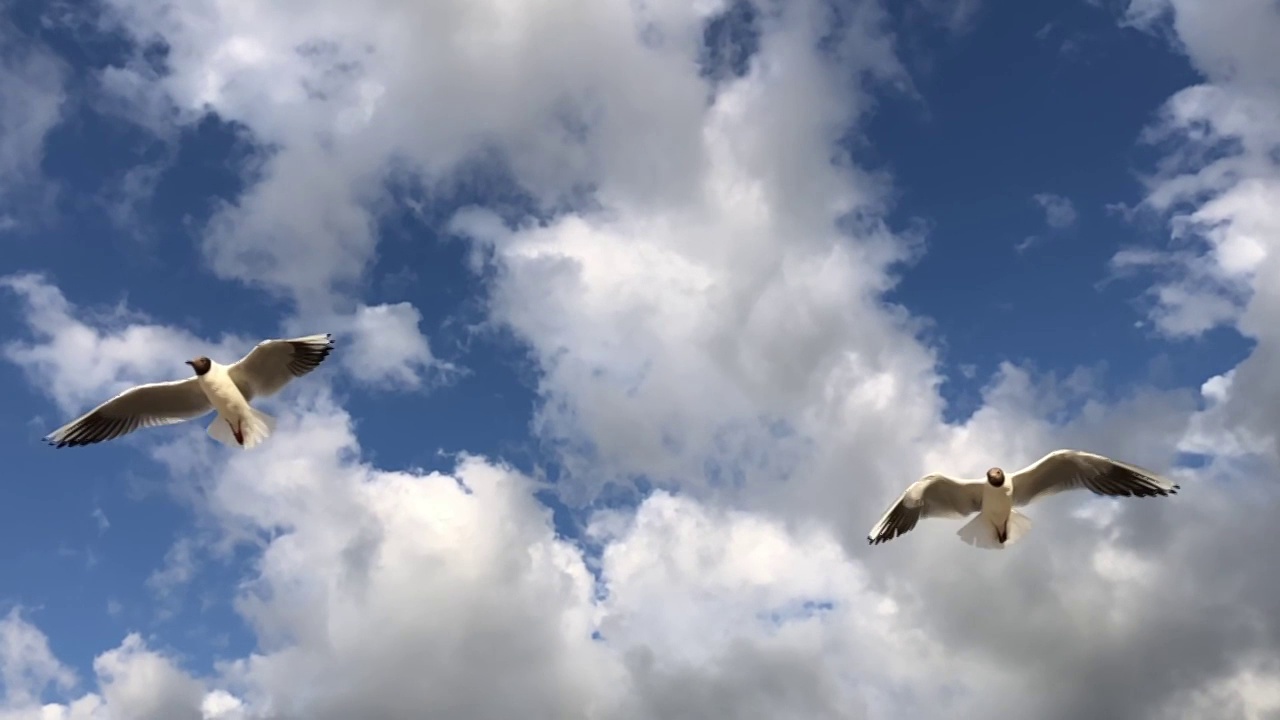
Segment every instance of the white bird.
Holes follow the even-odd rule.
[[[128,389],[46,436],[45,441],[56,447],[87,445],[116,438],[142,428],[173,424],[197,418],[215,409],[218,415],[206,430],[210,436],[226,445],[252,448],[269,437],[275,426],[274,418],[250,406],[250,400],[275,394],[293,379],[312,372],[334,349],[330,333],[297,338],[264,340],[238,361],[230,365],[222,365],[202,355],[186,362],[196,374],[183,380],[145,384]]]
[[[886,542],[911,530],[922,517],[965,517],[975,512],[980,513],[956,532],[963,541],[980,548],[1001,549],[1017,540],[1030,529],[1031,520],[1012,508],[1026,505],[1034,500],[1071,489],[1085,488],[1098,495],[1150,497],[1176,494],[1180,486],[1169,482],[1144,469],[1099,455],[1076,450],[1064,449],[1049,453],[1036,462],[1006,477],[1002,468],[994,467],[987,471],[986,480],[955,479],[941,474],[930,474],[909,486],[868,534],[868,543],[875,544]]]

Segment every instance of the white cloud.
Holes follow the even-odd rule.
[[[465,160],[495,149],[523,185],[551,202],[606,174],[643,197],[679,198],[687,188],[663,181],[700,163],[695,120],[705,100],[705,89],[694,70],[701,21],[718,3],[659,3],[640,6],[558,0],[530,12],[504,4],[387,2],[376,12],[358,12],[337,1],[302,16],[271,4],[239,9],[213,2],[166,5],[172,12],[158,12],[152,2],[112,1],[125,27],[141,39],[164,38],[171,72],[151,84],[137,69],[119,68],[114,86],[129,88],[144,121],[154,125],[156,94],[175,107],[177,119],[193,120],[207,110],[248,127],[258,142],[275,149],[264,155],[250,192],[218,213],[205,238],[204,251],[218,274],[256,283],[310,302],[351,285],[368,269],[376,240],[370,210],[382,199],[381,180],[386,171],[405,164],[430,184]],[[635,29],[642,25],[663,42],[645,42]]]
[[[382,470],[365,461],[350,417],[319,391],[284,409],[274,441],[252,454],[195,453],[185,435],[151,451],[185,487],[210,535],[193,539],[215,551],[249,541],[259,552],[235,592],[236,607],[257,641],[251,654],[225,658],[208,677],[191,677],[174,658],[132,635],[94,662],[96,687],[41,712],[57,717],[390,718],[420,713],[467,717],[667,717],[854,718],[928,714],[943,705],[957,718],[1024,709],[1039,717],[1071,717],[1101,709],[1161,707],[1170,684],[1212,692],[1236,671],[1222,653],[1263,648],[1205,628],[1236,628],[1235,622],[1195,623],[1219,603],[1231,602],[1250,628],[1277,589],[1265,583],[1241,590],[1241,579],[1262,577],[1266,557],[1240,552],[1241,535],[1223,532],[1215,520],[1240,511],[1235,498],[1200,482],[1200,503],[1118,507],[1101,538],[1091,517],[1071,517],[1068,502],[1037,511],[1033,552],[991,559],[957,542],[941,521],[918,528],[909,540],[869,554],[850,541],[865,525],[909,472],[877,465],[838,486],[868,453],[859,444],[827,435],[770,510],[728,509],[718,500],[656,492],[636,508],[593,516],[588,536],[598,555],[556,535],[549,511],[532,497],[539,485],[498,462],[465,455],[451,474]],[[970,423],[946,433],[943,446],[910,441],[910,451],[959,469],[982,466],[992,455],[1020,461],[1057,436],[1128,457],[1153,457],[1181,429],[1183,414],[1158,395],[1086,411],[1080,423],[1059,430],[1040,419],[1067,394],[1089,396],[1087,377],[1039,387],[1026,372],[1007,366]],[[1160,643],[1195,644],[1195,665],[1170,677],[1140,657],[1169,650]],[[1017,606],[1040,608],[1032,638],[1024,624],[989,612],[995,585]],[[1126,668],[1106,686],[1089,675],[1098,659]],[[1275,506],[1274,498],[1247,505],[1251,527]],[[1077,632],[1076,616],[1105,623],[1101,634]],[[6,700],[18,713],[30,711],[31,695]],[[1041,647],[1065,648],[1051,658],[1028,654]],[[1226,552],[1241,560],[1228,568],[1215,560]],[[957,662],[974,669],[968,676],[950,674]],[[1042,672],[1061,681],[1046,693]],[[868,397],[845,402],[851,415]],[[1046,566],[1044,549],[1060,547]]]
[[[106,311],[74,306],[48,278],[37,274],[0,275],[0,288],[14,293],[22,304],[22,317],[32,337],[28,340],[12,339],[0,347],[0,355],[23,369],[31,381],[56,402],[63,414],[82,411],[137,383],[185,377],[189,372],[184,360],[202,354],[230,363],[239,358],[261,340],[225,335],[217,342],[208,341],[188,331],[139,319],[137,312],[121,304]],[[419,327],[421,314],[407,302],[392,305],[358,306],[352,314],[320,313],[307,320],[293,319],[288,323],[292,329],[309,334],[321,326],[334,330],[340,348],[334,355],[356,381],[395,387],[417,387],[426,379],[443,382],[462,370],[435,357]]]
[[[74,673],[58,661],[51,651],[46,637],[23,617],[17,608],[11,610],[0,621],[0,678],[3,682],[4,696],[0,706],[0,717],[6,710],[36,703],[48,687],[65,690],[74,685],[76,679]]]
[[[1172,95],[1143,139],[1170,151],[1148,180],[1143,208],[1167,217],[1170,229],[1169,248],[1129,248],[1116,255],[1115,266],[1151,269],[1159,280],[1152,292],[1152,318],[1159,329],[1172,336],[1194,336],[1225,324],[1258,341],[1255,350],[1233,373],[1232,392],[1197,420],[1194,444],[1240,449],[1249,447],[1276,454],[1277,405],[1275,357],[1280,340],[1280,293],[1269,280],[1280,270],[1280,208],[1273,199],[1280,193],[1280,169],[1274,149],[1280,146],[1280,131],[1273,119],[1280,115],[1280,57],[1274,51],[1273,39],[1280,30],[1280,11],[1274,4],[1235,0],[1214,5],[1212,10],[1184,0],[1146,0],[1129,4],[1128,18],[1140,27],[1163,29],[1205,79]]]
[[[888,688],[917,679],[940,660],[927,641],[897,624],[893,603],[872,588],[832,535],[816,527],[797,530],[747,513],[712,511],[689,499],[656,494],[614,533],[599,532],[602,600],[582,549],[556,536],[548,510],[534,500],[532,480],[481,458],[463,457],[453,475],[382,471],[361,461],[349,416],[323,401],[283,420],[277,440],[262,453],[236,455],[197,478],[207,490],[207,511],[229,533],[244,528],[271,534],[236,604],[259,640],[256,653],[222,663],[216,677],[196,680],[133,634],[93,663],[99,688],[76,701],[119,718],[202,717],[389,718],[421,713],[454,717],[807,717],[854,718],[889,704]],[[917,701],[926,708],[936,690]]]
[[[135,384],[182,377],[190,373],[183,361],[200,354],[216,357],[236,357],[252,344],[227,338],[216,344],[207,342],[186,331],[147,322],[130,322],[137,317],[121,305],[106,313],[84,312],[72,306],[60,290],[45,277],[33,274],[0,276],[0,287],[14,293],[22,303],[22,317],[33,337],[29,341],[10,339],[0,349],[6,359],[22,368],[33,383],[54,400],[63,414],[82,411]],[[80,318],[87,315],[87,319],[100,321],[100,326],[92,326]]]
[[[349,333],[350,343],[340,355],[341,361],[356,379],[370,384],[412,389],[420,386],[428,375],[442,380],[457,372],[455,366],[437,359],[432,353],[428,339],[420,330],[421,313],[409,302],[372,306],[360,305],[350,319]]]
[[[62,62],[46,48],[25,35],[6,17],[0,17],[0,46],[5,49],[0,55],[0,234],[18,226],[20,217],[30,210],[21,204],[33,202],[32,196],[20,192],[34,190],[35,181],[39,176],[46,134],[61,120],[66,98],[64,86],[66,70]]]
[[[1240,507],[1235,491],[1186,475],[1198,502],[1127,503],[1110,516],[1072,512],[1086,497],[1038,508],[1032,536],[1012,554],[973,553],[944,521],[925,523],[905,540],[867,552],[862,534],[895,493],[928,468],[977,473],[993,460],[1012,467],[1058,445],[1081,445],[1164,468],[1194,409],[1186,395],[1140,389],[1109,405],[1091,399],[1088,374],[1043,378],[1005,364],[968,422],[944,424],[935,357],[910,315],[884,302],[895,268],[918,252],[917,239],[886,227],[887,180],[859,170],[837,145],[872,105],[867,82],[902,80],[878,5],[842,6],[844,25],[832,36],[826,4],[795,2],[762,14],[760,48],[745,76],[709,87],[694,64],[702,21],[715,5],[552,2],[535,9],[499,3],[323,3],[300,15],[273,5],[119,3],[114,3],[139,37],[164,39],[172,73],[140,84],[191,119],[208,107],[271,147],[246,194],[221,210],[205,237],[205,254],[217,271],[329,309],[365,275],[375,254],[374,220],[389,166],[436,180],[486,149],[544,206],[575,198],[550,217],[506,223],[481,207],[456,216],[453,227],[493,254],[489,313],[527,342],[542,373],[536,431],[562,448],[569,501],[589,498],[606,483],[644,474],[676,490],[647,497],[637,511],[593,516],[600,558],[557,536],[530,480],[494,461],[467,457],[450,475],[381,469],[364,462],[348,416],[318,391],[281,414],[279,433],[258,453],[229,456],[193,451],[183,438],[153,451],[194,493],[225,544],[255,537],[264,545],[236,604],[258,643],[198,682],[132,638],[119,650],[156,677],[155,697],[99,691],[105,703],[254,717],[502,717],[882,717],[892,715],[1087,717],[1173,714],[1177,690],[1215,688],[1237,675],[1239,654],[1273,655],[1276,586],[1268,571],[1276,498],[1269,486],[1247,485],[1255,501]],[[87,396],[141,369],[108,352],[66,359],[51,348],[102,349],[141,332],[158,349],[198,342],[186,333],[144,324],[104,329],[71,319],[61,295],[37,281],[9,281],[27,300],[37,338],[7,352],[36,378],[85,372],[76,391]],[[1085,408],[1065,427],[1044,419],[1071,400]],[[394,368],[412,366],[425,345],[407,346]]]

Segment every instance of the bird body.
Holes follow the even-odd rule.
[[[987,485],[982,486],[982,506],[980,513],[993,527],[998,529],[1000,533],[1007,534],[1006,527],[1011,516],[1013,504],[1010,489],[1012,484],[1006,483],[999,487],[994,487]]]
[[[208,429],[208,434],[215,439],[229,445],[233,443],[247,449],[255,446],[265,440],[274,428],[274,419],[251,406],[232,378],[225,365],[210,360],[208,371],[196,375],[196,382],[218,415]],[[225,436],[229,431],[230,437]]]
[[[145,384],[130,388],[46,436],[45,440],[56,447],[87,445],[119,437],[142,428],[171,424],[200,417],[212,411],[218,413],[206,431],[211,437],[230,446],[248,449],[264,441],[274,429],[275,419],[251,406],[252,399],[273,395],[293,379],[312,372],[334,349],[329,333],[291,339],[274,339],[261,342],[235,364],[223,365],[203,356],[185,362],[193,368],[195,375],[183,380]]]
[[[980,548],[1001,549],[1021,538],[1031,527],[1031,520],[1015,509],[1038,499],[1067,490],[1083,488],[1100,495],[1149,497],[1176,494],[1179,487],[1144,469],[1095,454],[1076,450],[1057,450],[1007,477],[1002,469],[993,466],[984,480],[955,479],[938,473],[931,474],[912,484],[886,512],[868,535],[870,544],[883,543],[911,530],[922,517],[964,517],[978,513],[956,533],[965,542]]]

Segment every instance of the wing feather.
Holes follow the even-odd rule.
[[[333,350],[332,336],[328,333],[290,339],[272,339],[261,342],[245,356],[228,368],[228,373],[247,401],[257,397],[269,396],[278,392],[293,379],[307,374],[316,368]]]
[[[1074,489],[1087,489],[1096,494],[1113,497],[1149,497],[1175,495],[1180,487],[1143,468],[1092,453],[1066,449],[1052,452],[1031,465],[1009,476],[1014,506],[1025,505],[1039,498]]]
[[[212,407],[194,377],[183,380],[139,385],[124,391],[49,434],[43,439],[54,447],[81,446],[114,439],[144,428],[173,424],[201,416],[211,411]]]
[[[978,481],[957,480],[943,475],[930,475],[908,487],[895,503],[890,507],[868,535],[868,544],[879,544],[904,534],[914,528],[920,519],[935,517],[964,517],[980,510],[982,503],[982,483]]]

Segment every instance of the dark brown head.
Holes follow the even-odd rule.
[[[1003,470],[997,467],[995,468],[991,468],[987,473],[987,481],[994,487],[1001,487],[1005,481],[1005,476]]]
[[[209,372],[211,368],[211,360],[207,357],[201,356],[185,362],[193,368],[197,376],[202,376]]]

